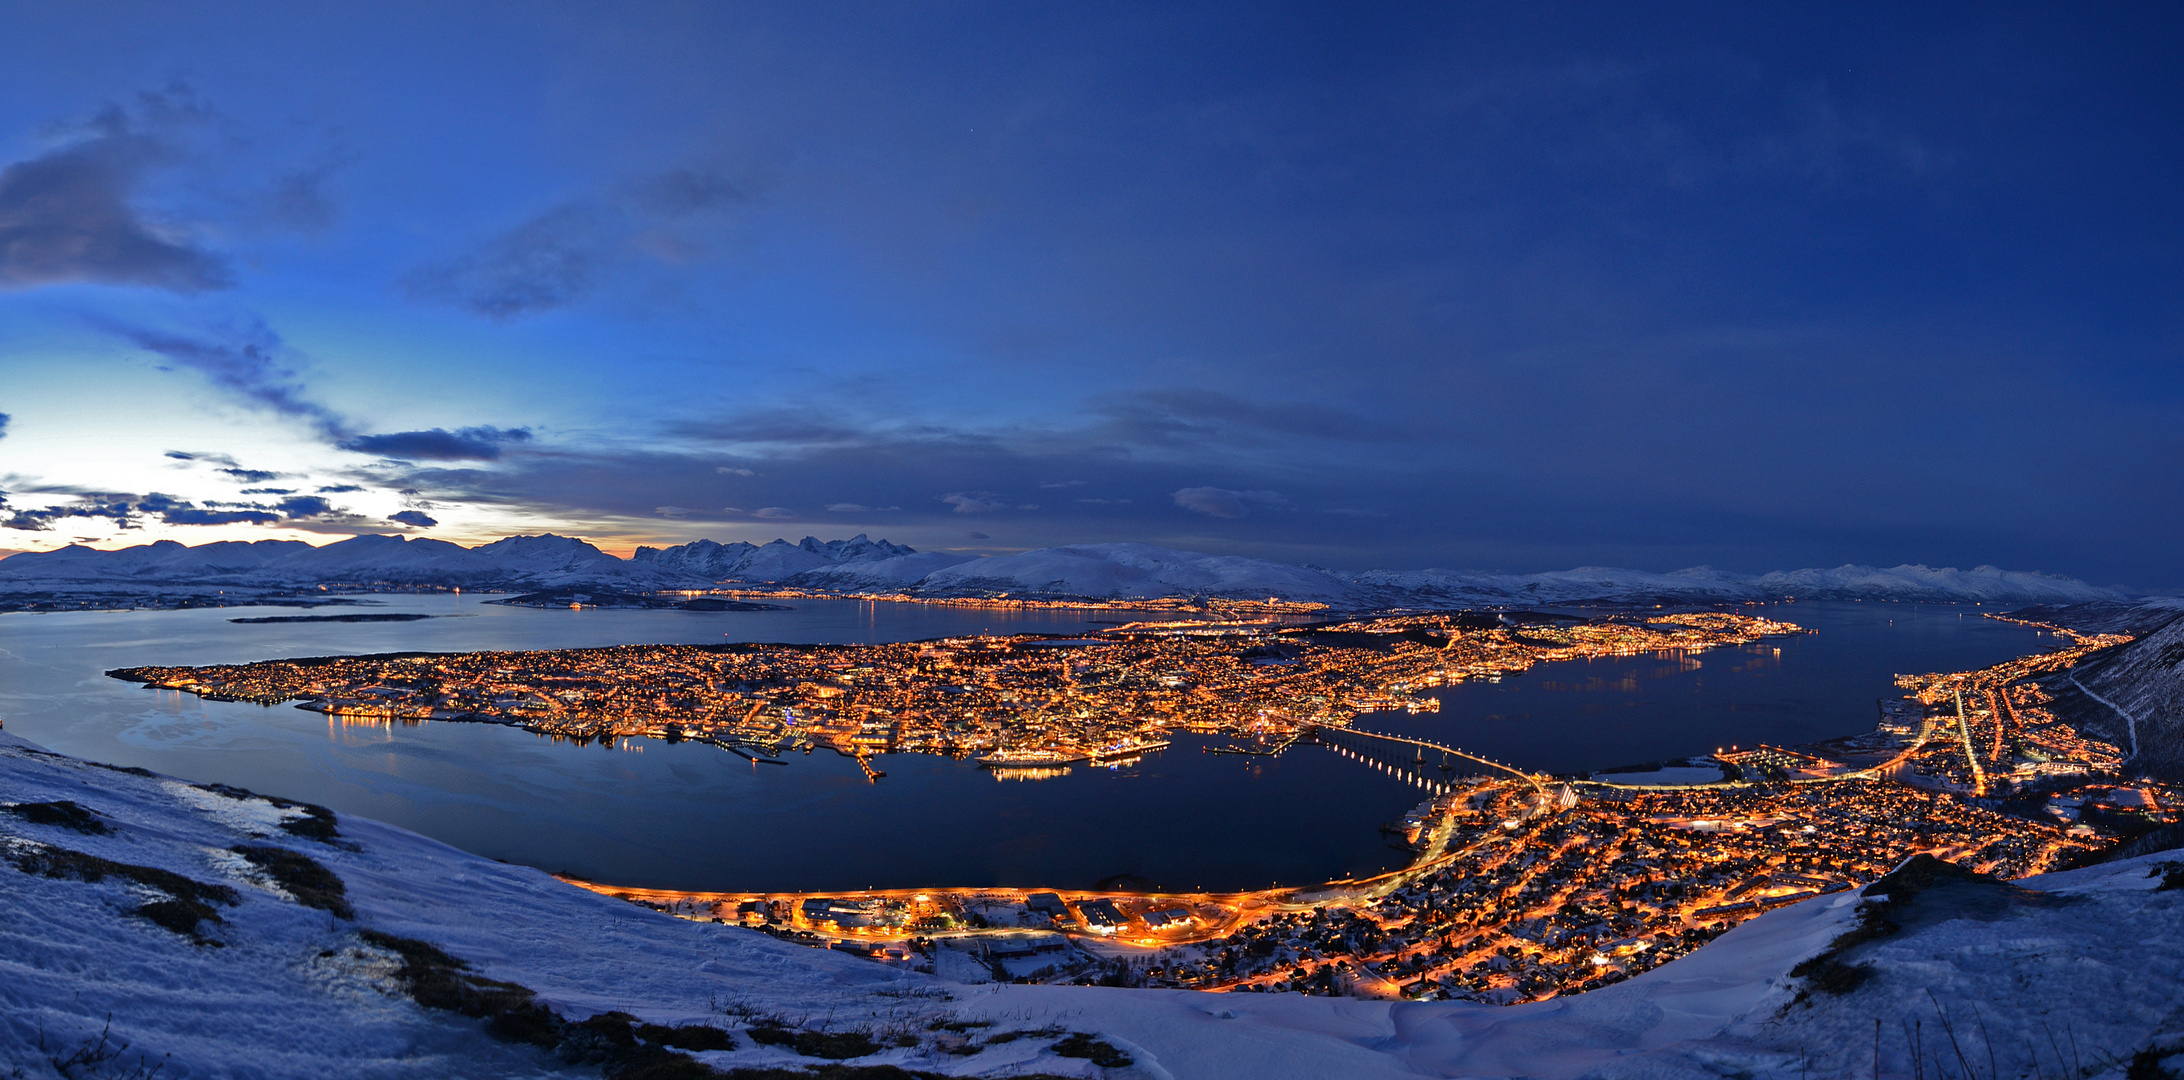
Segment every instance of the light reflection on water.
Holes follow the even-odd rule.
[[[1869,730],[1877,718],[1877,699],[1896,696],[1894,674],[1971,669],[2063,644],[2059,637],[1983,616],[1976,606],[1808,602],[1745,608],[1750,613],[1797,624],[1816,633],[1769,638],[1722,650],[1571,661],[1537,666],[1526,674],[1442,688],[1440,713],[1375,715],[1367,726],[1434,739],[1530,769],[1569,773],[1706,753],[1728,745],[1793,745]]]
[[[916,754],[877,758],[887,777],[873,785],[854,761],[823,751],[764,767],[707,745],[626,738],[587,748],[488,723],[360,724],[288,707],[211,701],[104,678],[102,668],[413,650],[530,649],[648,642],[909,640],[990,632],[1087,633],[1115,613],[993,610],[799,599],[793,612],[721,613],[576,611],[480,605],[480,597],[390,596],[376,609],[459,616],[393,624],[229,624],[239,610],[0,616],[0,719],[9,731],[66,753],[313,801],[392,822],[480,854],[630,885],[713,889],[1015,884],[1081,888],[1113,874],[1138,874],[1181,888],[1243,888],[1376,872],[1402,863],[1375,828],[1422,797],[1403,782],[1314,751],[1270,761],[1198,753],[1205,739],[1187,736],[1135,763],[1075,768],[1034,782],[1008,782],[973,763]]]
[[[1086,633],[1114,613],[964,609],[838,601],[797,601],[795,612],[715,613],[537,610],[480,604],[480,597],[387,596],[376,610],[458,616],[394,624],[229,624],[238,610],[0,616],[0,719],[9,731],[69,754],[300,798],[392,822],[480,854],[630,885],[713,889],[1012,884],[1080,888],[1115,874],[1138,874],[1177,888],[1241,888],[1373,873],[1402,864],[1376,831],[1423,795],[1400,778],[1305,746],[1276,757],[1200,754],[1229,740],[1188,736],[1130,766],[1076,768],[1032,782],[1007,782],[970,762],[907,754],[881,757],[886,779],[869,784],[855,762],[823,752],[764,767],[704,745],[629,739],[583,748],[492,724],[355,724],[290,707],[214,702],[104,678],[102,668],[411,650],[528,649],[653,642],[907,640],[988,632]],[[1733,742],[1793,743],[1866,729],[1892,673],[1982,666],[2039,646],[2035,632],[1941,608],[1799,604],[1764,611],[1823,631],[1729,650],[1546,665],[1520,676],[1441,689],[1442,713],[1374,715],[1366,727],[1419,734],[1527,768],[1573,771],[1696,753]]]

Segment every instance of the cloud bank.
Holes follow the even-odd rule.
[[[431,461],[498,460],[506,444],[529,442],[533,436],[529,429],[476,426],[450,431],[438,428],[414,431],[353,436],[336,443],[340,449],[409,461]]]

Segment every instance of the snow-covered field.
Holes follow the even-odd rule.
[[[388,825],[342,816],[331,842],[284,830],[306,810],[60,757],[0,733],[0,804],[75,802],[110,830],[99,836],[0,812],[0,946],[0,1076],[52,1077],[54,1061],[94,1047],[110,1016],[109,1060],[64,1075],[194,1077],[469,1077],[599,1075],[600,1068],[487,1036],[482,1022],[422,1008],[399,993],[397,955],[360,937],[364,929],[430,943],[490,978],[521,984],[570,1020],[616,1009],[657,1024],[709,1023],[732,1031],[738,1048],[695,1055],[720,1070],[822,1064],[749,1038],[752,1021],[771,1016],[795,1028],[866,1032],[898,1045],[849,1061],[954,1076],[1060,1075],[1268,1080],[1436,1076],[1627,1077],[1910,1077],[1913,1040],[1928,1053],[1923,1075],[2118,1076],[2134,1051],[2184,1042],[2184,889],[2157,890],[2159,856],[2026,881],[2046,897],[1996,885],[1936,890],[1897,910],[1906,928],[1843,956],[1873,973],[1847,994],[1827,995],[1786,973],[1853,926],[1858,893],[1822,898],[1756,918],[1687,957],[1600,992],[1511,1008],[1262,995],[951,984],[841,954],[796,947],[738,927],[683,921],[564,885],[537,871],[483,860]],[[181,887],[155,875],[43,875],[66,851],[177,875],[209,888],[203,942],[130,912]],[[353,918],[302,904],[231,848],[273,847],[304,855],[341,879]],[[1063,1032],[1085,1032],[1131,1058],[1114,1069],[1054,1052]]]

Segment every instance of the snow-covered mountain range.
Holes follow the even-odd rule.
[[[640,565],[616,558],[583,541],[547,534],[509,537],[473,548],[428,538],[362,535],[319,547],[296,541],[223,542],[192,546],[166,541],[109,551],[74,545],[51,552],[18,554],[0,561],[0,590],[99,585],[164,585],[308,588],[324,584],[374,583],[463,587],[546,586],[598,581],[665,589],[690,583],[692,574]]]
[[[963,985],[726,925],[675,919],[363,818],[52,754],[0,733],[0,1068],[17,1077],[346,1078],[602,1076],[791,1078],[820,1063],[838,1080],[1039,1075],[1127,1080],[1353,1080],[1429,1076],[1714,1080],[1724,1076],[1848,1078],[1976,1075],[2123,1079],[2184,1062],[2184,872],[2157,854],[2009,884],[1910,864],[1877,888],[1822,897],[1756,917],[1682,959],[1591,993],[1516,1006],[1026,985]],[[860,1043],[838,1064],[798,1054],[782,1032]],[[1057,1051],[1076,1035],[1111,1049],[1106,1063]]]
[[[107,552],[79,546],[0,559],[0,593],[61,588],[124,590],[155,586],[290,589],[369,584],[535,589],[587,585],[624,591],[701,587],[724,582],[755,582],[843,592],[886,592],[940,597],[1006,594],[1029,598],[1277,597],[1350,609],[1399,606],[1494,606],[1609,601],[1699,603],[1798,598],[2068,604],[2124,600],[2124,594],[2065,577],[1984,566],[1966,570],[1910,565],[1882,568],[1855,565],[1744,575],[1701,567],[1665,573],[1594,567],[1526,575],[1490,574],[1443,569],[1350,572],[1132,543],[1071,545],[990,557],[918,550],[861,535],[846,540],[723,544],[705,540],[663,549],[644,547],[624,561],[582,541],[550,535],[511,537],[473,548],[425,538],[361,536],[317,547],[295,541],[225,542],[191,547],[168,541]]]
[[[819,541],[811,536],[794,545],[780,538],[762,546],[740,541],[724,545],[707,539],[665,549],[638,547],[631,562],[686,573],[714,582],[729,580],[777,582],[800,574],[848,563],[867,563],[911,556],[916,550],[882,540],[874,542],[862,534],[848,540]]]

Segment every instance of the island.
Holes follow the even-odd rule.
[[[972,756],[994,769],[1032,777],[1084,760],[1127,760],[1182,730],[1230,737],[1216,752],[1275,754],[1317,744],[1408,780],[1426,797],[1387,829],[1413,853],[1406,867],[1377,877],[1231,894],[1174,893],[1134,882],[1103,890],[935,888],[825,894],[673,892],[576,883],[689,918],[745,923],[790,940],[975,978],[1522,1002],[1609,985],[1687,952],[1762,911],[1869,883],[1922,852],[2007,879],[2069,867],[2173,819],[2179,795],[2163,783],[2124,779],[2122,749],[2068,725],[2054,708],[2057,684],[2085,657],[2129,638],[2068,632],[2072,644],[1977,671],[1899,676],[1903,697],[1882,702],[1874,729],[1806,747],[1726,747],[1705,758],[1578,776],[1540,775],[1423,738],[1372,730],[1374,714],[1438,710],[1432,688],[1461,680],[1506,678],[1539,663],[1584,657],[1686,653],[1804,631],[1792,624],[1726,611],[1586,617],[1516,612],[1411,613],[1309,623],[1168,621],[1129,623],[1086,636],[1020,635],[869,645],[637,645],[592,649],[304,658],[233,665],[127,668],[109,675],[211,698],[300,705],[353,723],[498,722],[581,744],[639,736],[708,742],[754,761],[782,763],[786,750],[834,749],[867,765],[888,752]]]
[[[420,613],[345,613],[332,615],[245,617],[228,619],[229,623],[244,624],[344,623],[395,623],[422,620],[436,616]]]

